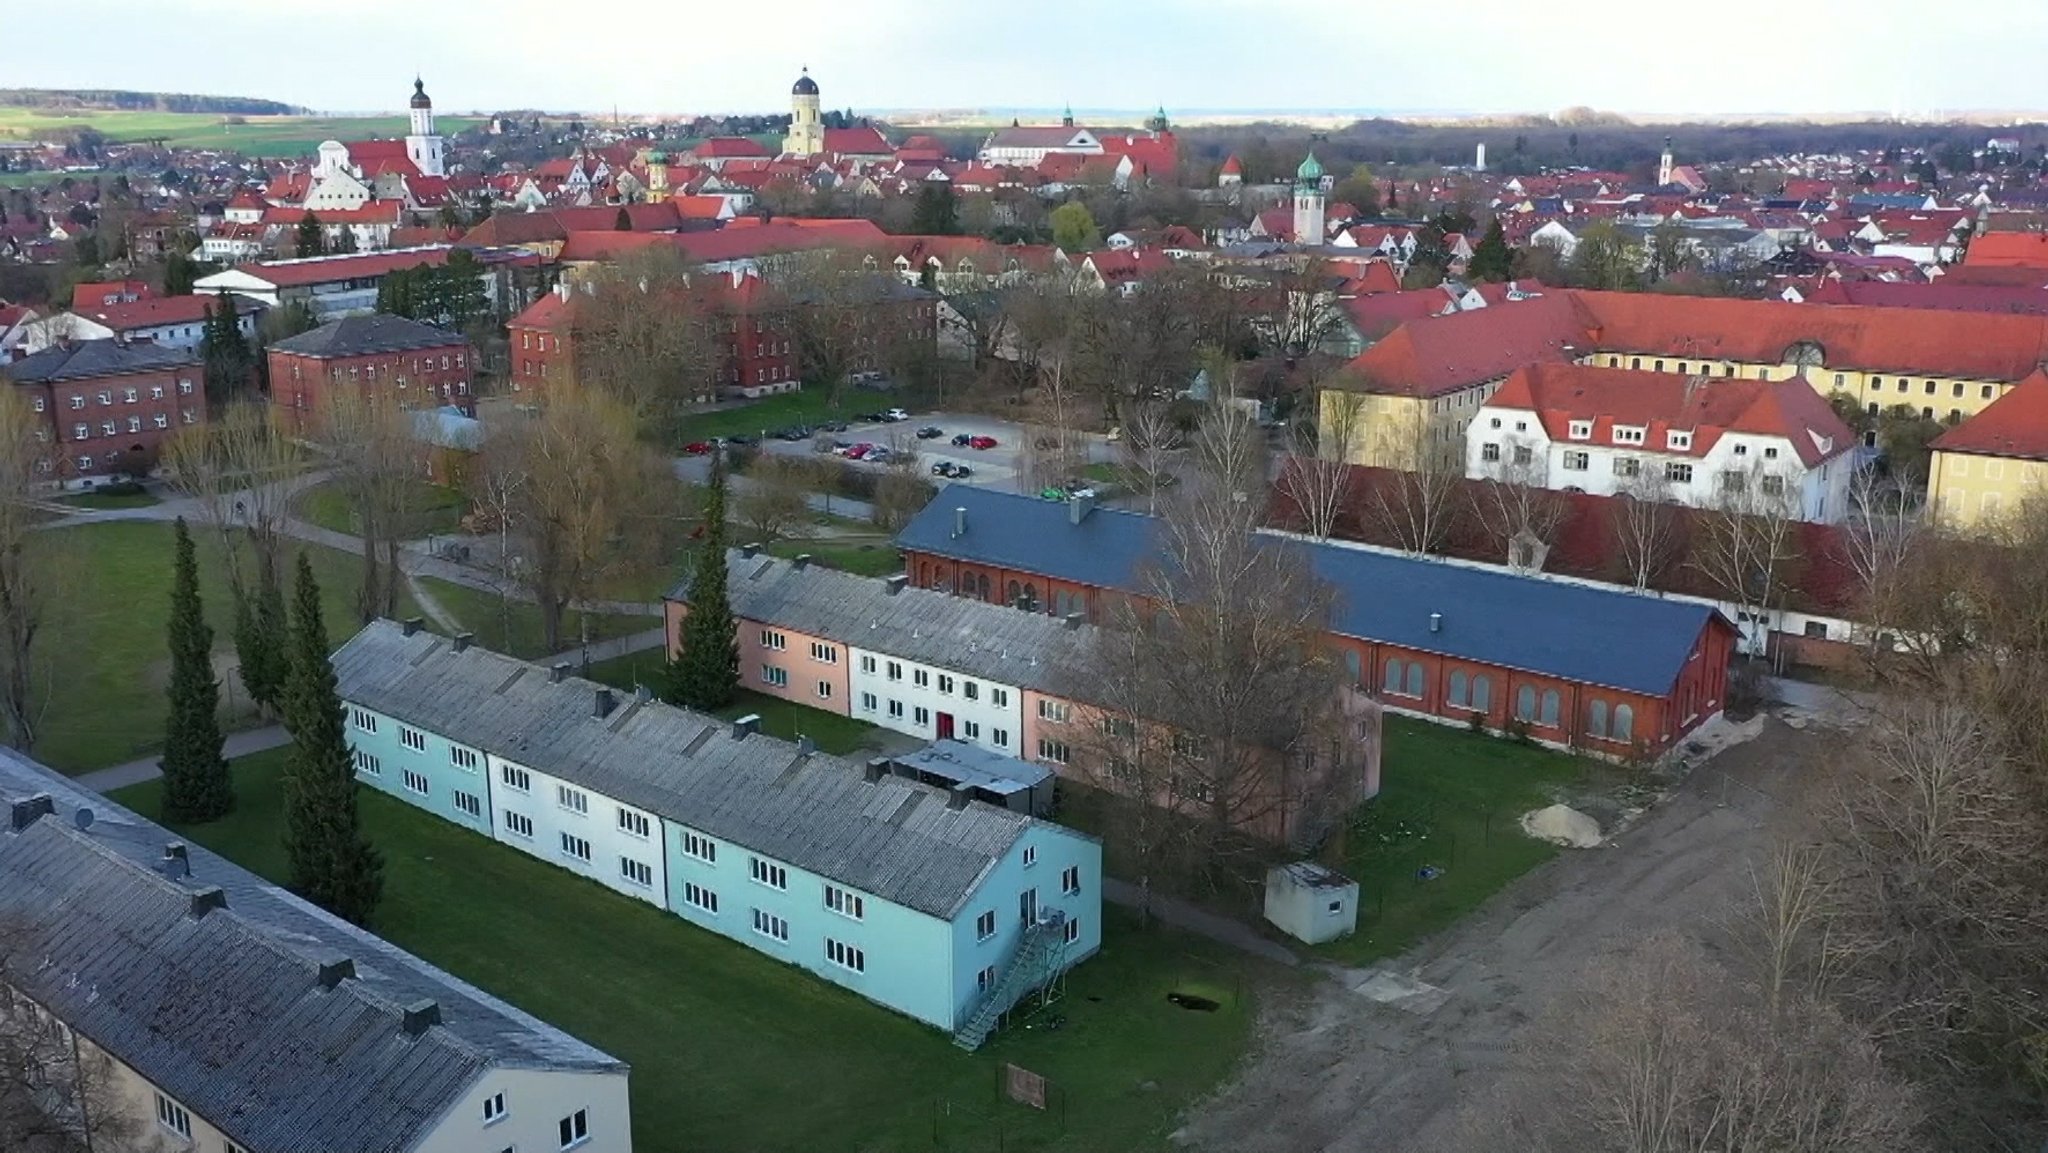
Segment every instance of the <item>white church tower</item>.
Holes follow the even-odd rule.
[[[782,150],[784,154],[797,157],[808,157],[824,152],[824,138],[821,115],[821,101],[818,87],[805,68],[792,89],[792,120]]]
[[[1326,242],[1326,195],[1322,185],[1323,169],[1311,151],[1299,167],[1293,195],[1293,233],[1296,244],[1320,246]]]
[[[406,139],[408,157],[422,175],[440,177],[445,175],[443,140],[436,132],[431,100],[424,91],[423,80],[416,77],[415,90],[410,101],[410,131]]]
[[[1658,188],[1667,187],[1673,183],[1674,167],[1674,161],[1671,137],[1666,136],[1660,160],[1657,179]]]

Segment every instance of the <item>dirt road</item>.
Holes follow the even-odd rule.
[[[1457,1107],[1489,1088],[1517,1061],[1558,1059],[1559,1055],[1522,1052],[1517,1033],[1557,995],[1571,988],[1587,961],[1661,930],[1698,925],[1719,916],[1747,888],[1746,863],[1769,840],[1768,823],[1782,800],[1797,792],[1801,771],[1818,760],[1828,738],[1824,730],[1796,731],[1773,719],[1759,738],[1726,750],[1695,770],[1678,791],[1603,848],[1567,852],[1516,883],[1462,923],[1388,966],[1448,994],[1412,998],[1416,1013],[1369,998],[1338,977],[1268,1011],[1254,1052],[1236,1081],[1193,1112],[1178,1138],[1192,1148],[1240,1153],[1390,1153],[1439,1145]]]

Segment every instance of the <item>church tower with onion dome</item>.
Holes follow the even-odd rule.
[[[806,67],[792,89],[792,119],[783,147],[783,154],[799,157],[814,156],[824,151],[824,133],[821,114],[821,102],[818,86],[809,76]]]

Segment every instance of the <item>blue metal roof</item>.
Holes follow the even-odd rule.
[[[1360,639],[1660,697],[1669,693],[1717,611],[1709,606],[1394,554],[1339,544],[1306,542],[1312,567],[1336,592],[1332,631]],[[1075,523],[1068,504],[953,484],[924,508],[898,536],[898,547],[1101,587],[1133,589],[1153,552],[1154,518],[1120,510],[1096,509]],[[1431,614],[1442,614],[1437,630],[1431,631]]]

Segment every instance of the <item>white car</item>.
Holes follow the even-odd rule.
[[[900,408],[891,408],[883,414],[885,422],[900,422],[910,420],[910,415],[907,411]]]

